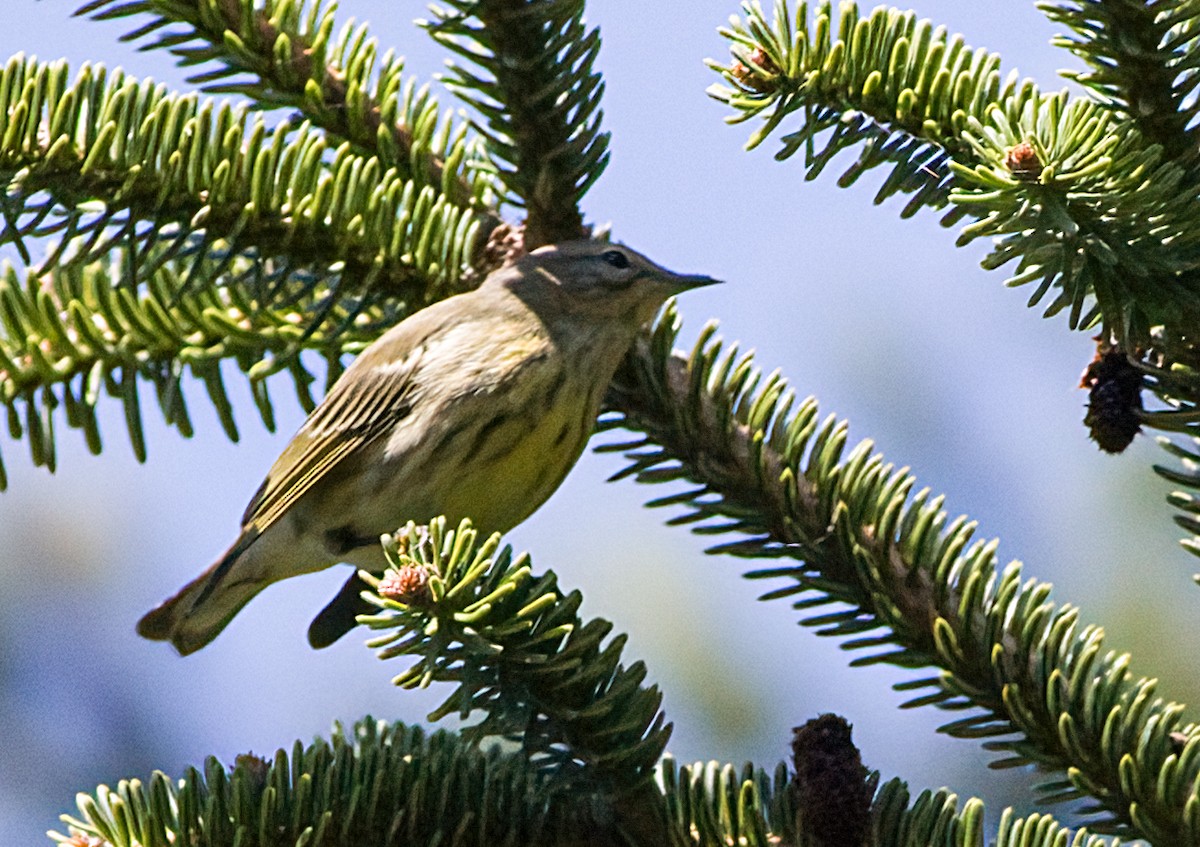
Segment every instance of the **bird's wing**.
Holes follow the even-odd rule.
[[[415,381],[414,374],[424,348],[419,344],[401,360],[392,362],[372,361],[371,350],[365,351],[353,375],[349,369],[307,420],[274,464],[244,513],[242,526],[261,532],[274,523],[308,491],[348,457],[393,429],[395,423],[410,414]]]

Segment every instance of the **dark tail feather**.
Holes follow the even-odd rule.
[[[311,646],[317,650],[331,645],[356,626],[356,616],[372,612],[376,608],[364,600],[359,595],[370,588],[355,572],[330,602],[313,620],[308,631],[308,639]]]
[[[192,582],[184,589],[143,616],[136,625],[136,632],[142,637],[150,640],[165,641],[170,639],[181,611],[179,607],[187,595],[187,588],[191,588]]]
[[[242,580],[224,584],[226,578],[237,561],[258,536],[257,532],[246,531],[220,559],[173,596],[142,617],[137,624],[137,634],[151,640],[170,641],[182,656],[192,653],[209,643],[222,631],[241,608],[265,586],[265,582]]]

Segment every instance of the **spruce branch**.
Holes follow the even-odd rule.
[[[692,833],[688,843],[710,847],[733,844],[749,847],[778,847],[783,844],[810,847],[839,847],[843,843],[821,840],[798,819],[793,788],[795,777],[782,762],[772,775],[749,764],[739,768],[714,762],[680,766],[668,755],[659,769],[663,792],[678,833]],[[869,832],[865,844],[895,847],[925,847],[936,844],[1006,847],[1064,847],[1118,847],[1121,841],[1106,839],[1084,828],[1071,831],[1049,815],[1037,814],[1021,818],[1008,809],[1001,814],[998,829],[991,838],[984,830],[984,803],[974,797],[963,802],[949,790],[923,791],[914,797],[903,780],[893,779],[878,785],[878,774],[872,774],[867,781],[873,793]]]
[[[826,764],[815,750],[797,749],[793,772],[782,762],[771,774],[747,764],[740,768],[712,763],[680,767],[669,757],[658,760],[665,737],[656,689],[641,687],[644,670],[619,667],[620,638],[600,647],[610,628],[605,622],[580,623],[578,592],[562,598],[552,574],[532,577],[526,556],[498,550],[498,535],[479,544],[468,522],[449,532],[440,518],[425,531],[412,526],[383,542],[394,567],[381,579],[370,577],[379,614],[360,619],[385,634],[372,642],[384,659],[404,654],[421,658],[396,681],[407,687],[442,679],[459,683],[459,689],[431,718],[456,710],[465,716],[480,708],[488,717],[459,735],[362,720],[347,739],[338,726],[331,740],[279,751],[269,760],[244,754],[229,769],[214,759],[175,782],[157,771],[146,784],[134,778],[78,797],[79,814],[62,816],[69,832],[50,834],[60,844],[117,847],[166,847],[183,842],[254,847],[361,847],[365,845],[552,845],[556,847],[616,847],[620,845],[834,845],[814,816],[816,802],[841,803],[841,797],[817,797],[812,779]],[[913,797],[900,779],[883,783],[859,765],[848,777],[871,806],[869,843],[916,847],[936,843],[983,844],[983,804],[974,798],[962,804],[946,789]],[[1071,835],[1048,815],[1021,819],[1006,810],[995,843],[1001,847],[1052,847]],[[479,749],[479,741],[498,733],[513,736],[521,747]],[[1082,847],[1100,847],[1103,841],[1081,829],[1071,842]],[[804,768],[807,793],[796,791]],[[642,699],[650,711],[630,705]]]
[[[474,257],[484,223],[473,211],[455,205],[431,188],[403,179],[395,169],[384,169],[377,158],[355,155],[347,144],[331,150],[323,135],[304,123],[294,128],[286,121],[269,130],[261,118],[251,121],[245,109],[168,94],[163,87],[109,73],[101,66],[85,66],[71,83],[66,63],[42,64],[14,57],[0,75],[0,112],[13,116],[0,142],[0,176],[5,182],[6,219],[0,242],[50,237],[53,241],[43,266],[100,261],[115,247],[126,247],[135,258],[165,243],[168,256],[195,239],[262,257],[286,256],[293,265],[337,266],[337,274],[352,288],[371,281],[416,306],[438,298],[438,288],[454,284]]]
[[[804,611],[833,603],[836,609],[802,620],[821,634],[847,639],[846,648],[869,651],[853,663],[940,668],[940,674],[900,685],[903,690],[924,691],[910,703],[973,713],[941,728],[955,737],[984,739],[986,748],[1007,755],[997,766],[1036,764],[1063,776],[1044,787],[1050,799],[1091,795],[1098,830],[1132,833],[1159,843],[1195,843],[1200,836],[1200,732],[1182,720],[1183,707],[1158,697],[1156,681],[1134,676],[1127,655],[1104,651],[1102,631],[1079,623],[1078,609],[1051,602],[1049,585],[1022,579],[1020,565],[996,566],[996,542],[972,542],[975,524],[962,517],[949,521],[940,498],[915,489],[915,478],[885,462],[868,441],[846,451],[846,424],[831,417],[820,423],[814,400],[799,403],[777,373],[764,378],[735,346],[725,352],[710,323],[687,359],[671,353],[678,322],[670,312],[630,358],[609,395],[604,429],[625,428],[644,437],[602,448],[625,453],[632,463],[619,474],[649,483],[693,483],[692,487],[650,502],[686,509],[670,523],[689,524],[702,535],[734,533],[744,537],[711,548],[738,556],[799,560],[749,575],[788,581],[765,597],[792,599]],[[1187,740],[1180,748],[1170,737],[1178,730]]]
[[[0,112],[10,118],[0,143],[0,173],[6,180],[0,237],[31,263],[27,242],[50,240],[35,277],[96,265],[107,279],[115,269],[131,290],[145,290],[162,268],[183,278],[167,284],[176,297],[195,288],[251,287],[237,295],[243,314],[277,307],[292,316],[300,303],[311,317],[289,351],[261,346],[238,362],[244,370],[253,367],[260,411],[270,426],[270,405],[257,377],[286,366],[295,369],[300,383],[312,380],[296,358],[319,327],[321,351],[334,363],[328,329],[384,312],[395,318],[474,283],[498,261],[496,197],[494,176],[475,165],[465,127],[438,120],[436,103],[409,84],[400,97],[399,63],[386,61],[373,77],[375,46],[362,30],[347,30],[331,45],[332,17],[319,6],[284,1],[256,10],[228,2],[167,3],[157,0],[120,4],[100,0],[79,10],[102,18],[150,15],[151,21],[128,37],[158,36],[151,46],[173,48],[185,63],[219,62],[223,67],[194,80],[258,98],[256,106],[295,105],[312,119],[294,128],[286,120],[272,128],[230,105],[169,94],[164,88],[88,65],[71,81],[65,63],[43,64],[14,57],[0,79]],[[136,455],[144,456],[135,372],[173,387],[159,393],[168,420],[191,432],[174,387],[189,361],[170,360],[164,351],[182,347],[169,319],[155,355],[132,364],[64,345],[40,322],[9,321],[4,395],[14,435],[29,431],[36,462],[54,467],[53,407],[85,365],[110,378],[119,370]],[[542,182],[538,197],[552,206],[569,195],[572,209],[583,189],[575,178],[585,171],[597,177],[605,154],[593,114],[601,90],[591,66],[599,42],[594,30],[581,42],[586,48],[539,72],[563,91],[540,104],[576,147],[553,154],[546,168],[577,168],[553,185]],[[548,8],[543,34],[561,51],[584,34],[580,7]],[[90,447],[99,449],[91,404],[69,402],[68,423],[86,428]],[[383,123],[396,127],[395,133],[343,132]],[[27,297],[9,311],[34,314],[37,306]],[[177,304],[154,297],[148,300],[167,315]],[[229,82],[238,73],[257,73],[258,83]],[[51,367],[40,362],[34,349],[59,356]],[[332,149],[326,133],[339,133],[351,139]],[[226,409],[220,412],[226,431],[236,432]],[[24,427],[11,404],[25,403]],[[67,300],[48,310],[62,320]]]
[[[739,770],[711,765],[677,770],[669,757],[656,766],[662,794],[647,785],[671,727],[664,726],[656,687],[642,688],[645,671],[640,662],[626,670],[619,665],[622,636],[604,645],[612,626],[605,621],[580,621],[578,591],[562,597],[553,573],[534,577],[527,554],[514,557],[510,548],[499,549],[499,534],[479,544],[468,520],[451,532],[441,518],[425,529],[411,525],[383,542],[392,568],[381,578],[362,573],[375,592],[363,595],[381,610],[359,621],[387,633],[368,642],[381,658],[420,657],[394,681],[407,689],[439,681],[453,681],[458,687],[429,717],[431,721],[456,712],[464,720],[479,710],[486,716],[463,732],[468,741],[507,735],[546,775],[552,775],[554,791],[573,788],[566,802],[576,802],[581,784],[602,797],[618,794],[616,812],[628,828],[630,791],[643,804],[665,803],[665,820],[673,825],[669,836],[642,829],[631,843],[774,844],[782,837],[790,844],[819,844],[817,823],[800,815],[793,775],[781,764],[772,779],[749,764]],[[982,843],[983,804],[973,799],[960,811],[954,794],[924,792],[912,803],[905,784],[895,779],[879,787],[877,774],[869,776],[860,766],[863,787],[874,811],[869,821],[878,844],[922,845],[956,837],[967,843]],[[1031,831],[1040,827],[1042,838],[1062,838],[1062,829],[1052,818],[1020,820],[1006,812],[999,840],[1032,838]],[[1078,844],[1096,844],[1100,841],[1081,830]],[[799,757],[813,757],[814,750],[796,751]]]
[[[651,776],[669,737],[657,686],[642,686],[647,672],[641,661],[625,668],[620,662],[625,636],[610,637],[612,624],[599,618],[584,622],[577,614],[583,597],[577,591],[562,597],[553,573],[534,577],[527,553],[514,557],[511,547],[499,548],[499,533],[479,543],[469,520],[450,531],[441,518],[425,529],[411,525],[383,543],[392,569],[382,578],[360,574],[376,591],[365,596],[381,609],[380,614],[359,619],[373,629],[387,631],[368,642],[381,658],[419,657],[393,681],[406,689],[451,680],[458,688],[429,717],[431,721],[455,713],[463,720],[480,711],[485,717],[465,732],[468,739],[489,736],[516,737],[532,760],[562,776],[575,770],[583,779],[612,791],[638,788]]]
[[[709,90],[733,109],[732,122],[761,117],[764,121],[747,145],[758,145],[792,113],[802,113],[800,129],[785,136],[778,159],[805,150],[811,178],[840,150],[862,146],[861,158],[841,176],[844,185],[880,164],[891,166],[876,201],[900,191],[912,193],[905,216],[924,206],[953,206],[943,222],[974,218],[963,230],[960,245],[985,236],[997,240],[984,265],[990,269],[1017,262],[1007,285],[1033,285],[1030,306],[1047,300],[1046,314],[1067,313],[1072,328],[1089,329],[1097,325],[1127,348],[1149,347],[1153,327],[1184,329],[1200,318],[1200,238],[1194,226],[1197,199],[1180,164],[1164,158],[1162,146],[1143,136],[1134,122],[1087,99],[1040,92],[1035,84],[1010,74],[1001,85],[999,56],[963,47],[963,39],[914,15],[883,7],[863,16],[856,4],[821,2],[811,14],[805,2],[793,14],[785,0],[777,0],[772,21],[756,3],[743,5],[744,16],[720,31],[732,42],[733,65],[710,64],[730,83]]]
[[[378,44],[364,26],[345,26],[335,38],[335,9],[318,0],[268,0],[258,8],[233,0],[92,0],[75,12],[99,20],[149,16],[150,20],[121,39],[127,41],[143,41],[142,49],[168,49],[186,66],[210,66],[188,79],[210,93],[243,94],[259,108],[294,108],[315,126],[350,143],[360,155],[377,156],[384,168],[395,168],[400,179],[435,188],[457,206],[469,206],[490,219],[488,229],[500,223],[493,213],[494,197],[486,174],[464,174],[461,166],[477,157],[466,140],[466,124],[455,124],[448,115],[439,120],[439,106],[425,85],[418,90],[413,80],[403,80],[403,59],[390,51],[377,63]],[[432,144],[430,127],[442,124]]]
[[[1081,57],[1092,69],[1083,72],[1067,71],[1063,75],[1093,90],[1105,104],[1131,119],[1148,142],[1162,146],[1168,159],[1179,160],[1190,169],[1196,165],[1197,133],[1190,127],[1199,113],[1194,94],[1200,81],[1196,67],[1195,42],[1200,33],[1200,16],[1192,3],[1173,0],[1074,0],[1070,2],[1042,2],[1037,5],[1050,19],[1068,26],[1072,32],[1056,37],[1053,43]]]
[[[810,19],[807,3],[800,3],[794,17],[785,2],[777,0],[771,21],[758,4],[743,3],[744,19],[736,17],[718,32],[731,42],[732,64],[726,65],[710,60],[706,63],[728,83],[710,86],[708,94],[734,110],[725,120],[733,124],[760,117],[764,122],[748,139],[747,149],[758,147],[790,116],[797,114],[801,125],[786,136],[776,158],[783,160],[803,151],[809,180],[818,176],[838,152],[857,146],[864,148],[859,160],[843,173],[838,184],[850,185],[869,170],[884,164],[892,168],[876,198],[877,204],[898,192],[915,195],[901,213],[906,218],[925,206],[940,208],[948,203],[949,159],[968,147],[961,136],[969,118],[983,118],[989,105],[1005,95],[1030,96],[1027,86],[1018,87],[1013,77],[1001,88],[999,55],[967,47],[961,36],[954,36],[913,14],[879,6],[865,18],[854,4],[842,4],[837,15],[828,2],[821,3]]]
[[[482,115],[487,125],[478,127],[500,179],[508,188],[508,201],[526,208],[525,242],[529,249],[586,235],[578,202],[608,164],[608,134],[600,131],[603,78],[592,69],[600,47],[599,30],[587,28],[583,18],[584,0],[453,0],[443,7],[433,7],[434,20],[424,24],[434,38],[469,64],[453,63],[446,84]]]
[[[178,385],[186,369],[203,379],[228,435],[237,434],[221,380],[220,360],[229,356],[249,375],[262,421],[273,428],[273,411],[263,378],[279,370],[291,371],[305,407],[313,407],[307,386],[313,378],[298,356],[314,349],[327,361],[330,380],[341,372],[340,354],[354,351],[404,315],[474,283],[474,263],[492,261],[478,247],[487,241],[487,217],[453,204],[429,185],[421,187],[344,144],[330,151],[323,134],[307,124],[267,126],[241,108],[169,94],[163,87],[88,64],[72,79],[65,63],[40,63],[14,56],[0,74],[0,113],[10,117],[0,141],[0,174],[5,180],[1,241],[15,244],[31,262],[27,241],[45,245],[46,255],[24,278],[11,266],[3,270],[0,336],[0,402],[7,406],[12,437],[28,436],[34,463],[55,467],[55,407],[65,404],[68,425],[83,429],[90,449],[100,450],[94,405],[103,391],[122,399],[135,455],[145,458],[138,382],[152,381],[166,420],[188,436],[192,425]],[[453,143],[460,179],[476,178],[480,196],[488,194],[486,178],[462,169],[462,138]],[[427,149],[452,144],[426,125],[420,135]]]
[[[552,778],[521,755],[494,747],[484,751],[448,732],[425,733],[421,728],[364,719],[347,734],[337,725],[329,741],[299,742],[267,759],[245,753],[230,768],[211,757],[201,769],[190,768],[176,781],[157,771],[146,782],[131,778],[77,797],[78,813],[62,816],[66,831],[49,833],[62,847],[163,847],[183,843],[261,847],[413,847],[440,845],[455,847],[615,847],[628,844],[588,795],[575,795],[570,804],[550,804],[545,787]],[[748,764],[740,768],[712,763],[681,766],[666,756],[657,775],[672,828],[666,840],[651,843],[698,847],[737,844],[753,847],[811,844],[797,824],[786,766],[780,764],[771,775]],[[914,798],[903,781],[890,780],[876,791],[870,843],[914,847],[936,844],[984,845],[983,804],[975,798],[961,804],[950,791],[924,791]],[[1047,814],[1021,818],[1005,810],[993,845],[1006,847],[1117,847],[1086,830],[1069,831]]]
[[[1027,102],[1020,112],[993,110],[987,125],[972,120],[963,136],[973,148],[974,162],[951,162],[956,179],[950,200],[977,220],[964,226],[958,242],[961,246],[984,236],[993,240],[993,249],[981,264],[989,271],[1016,262],[1006,286],[1030,286],[1029,306],[1048,300],[1045,316],[1066,313],[1071,329],[1101,328],[1101,338],[1114,338],[1129,349],[1149,346],[1159,326],[1185,327],[1200,317],[1200,236],[1192,224],[1196,199],[1186,188],[1185,174],[1177,164],[1162,161],[1160,147],[1146,144],[1129,123],[1119,124],[1098,103],[1071,98],[1064,92]],[[1037,176],[1018,170],[1013,152],[1023,144],[1032,147]]]
[[[1130,365],[1142,373],[1144,385],[1163,401],[1166,407],[1140,413],[1139,420],[1146,425],[1173,434],[1182,434],[1186,438],[1176,439],[1158,436],[1157,442],[1177,463],[1175,467],[1159,464],[1154,465],[1155,472],[1168,481],[1184,487],[1168,495],[1168,502],[1179,510],[1173,521],[1189,534],[1179,542],[1190,553],[1200,556],[1200,475],[1200,347],[1193,331],[1189,330],[1173,333],[1160,327],[1155,334],[1155,344],[1140,358],[1132,355]],[[1193,578],[1200,582],[1200,574]]]
[[[91,452],[99,454],[102,444],[96,413],[102,394],[122,403],[131,444],[139,462],[146,458],[140,383],[149,382],[167,423],[189,437],[193,430],[183,385],[188,374],[201,381],[227,436],[236,441],[239,436],[221,365],[228,359],[247,375],[256,406],[265,426],[274,429],[274,413],[267,378],[280,371],[290,374],[301,406],[309,411],[315,404],[309,387],[315,378],[300,354],[310,350],[324,359],[327,385],[340,373],[342,353],[360,350],[397,319],[396,306],[338,303],[319,328],[306,329],[318,302],[311,296],[296,296],[288,305],[263,308],[248,293],[260,284],[246,283],[270,271],[269,265],[240,259],[225,264],[225,276],[235,284],[198,287],[188,283],[195,265],[182,259],[160,265],[139,292],[120,284],[122,261],[119,253],[110,267],[103,263],[53,268],[45,273],[27,272],[24,278],[10,265],[0,266],[0,401],[7,408],[9,435],[27,439],[34,464],[55,467],[57,408],[65,408],[67,426],[80,429]],[[201,275],[209,275],[210,258],[200,261]],[[0,486],[5,480],[0,462]]]
[[[418,727],[393,726],[367,718],[356,724],[349,737],[337,726],[329,742],[295,743],[290,754],[281,749],[268,762],[248,754],[230,768],[211,757],[201,771],[191,767],[178,782],[156,771],[146,784],[136,779],[122,780],[114,790],[102,785],[93,795],[79,795],[79,816],[62,816],[71,834],[50,833],[56,841],[70,845],[72,836],[94,837],[110,847],[166,847],[173,844],[338,847],[356,845],[514,845],[555,843],[541,786],[545,779],[519,755],[492,750],[486,753],[446,732],[427,734]],[[568,820],[557,823],[569,833]]]
[[[756,147],[795,113],[801,128],[783,136],[779,159],[804,151],[809,178],[816,176],[838,152],[859,146],[861,156],[840,177],[844,186],[878,165],[890,168],[876,198],[877,203],[898,192],[913,194],[901,215],[949,205],[943,224],[966,219],[958,244],[986,237],[994,241],[984,268],[1014,267],[1006,285],[1029,289],[1028,306],[1043,304],[1045,315],[1065,314],[1072,329],[1100,329],[1099,341],[1122,349],[1164,406],[1143,413],[1139,393],[1115,414],[1130,418],[1119,425],[1135,432],[1141,425],[1195,435],[1200,417],[1200,373],[1194,328],[1200,317],[1200,231],[1196,227],[1198,196],[1187,126],[1194,116],[1195,60],[1191,50],[1199,20],[1194,3],[1099,0],[1042,7],[1079,32],[1068,44],[1097,67],[1083,79],[1101,98],[1041,93],[1034,84],[1011,75],[1001,84],[999,57],[963,46],[963,39],[909,13],[881,7],[865,16],[854,3],[799,5],[794,13],[779,0],[770,19],[757,3],[743,4],[743,15],[721,31],[731,43],[732,64],[709,63],[728,83],[709,90],[734,110],[728,121],[764,120],[747,145]],[[1184,511],[1176,520],[1192,533],[1200,527],[1193,493],[1177,492],[1171,500]],[[1188,465],[1181,471],[1159,469],[1166,477],[1200,491],[1200,476]],[[1171,448],[1187,462],[1195,460],[1194,450]],[[1200,551],[1195,535],[1184,546]]]

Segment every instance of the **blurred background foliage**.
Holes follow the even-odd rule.
[[[978,268],[987,244],[953,250],[954,235],[930,215],[899,221],[900,198],[875,208],[870,176],[844,192],[830,179],[805,184],[800,164],[775,164],[768,149],[742,155],[745,130],[720,125],[725,110],[702,93],[713,77],[700,60],[727,55],[715,28],[733,11],[726,1],[647,5],[620,0],[591,7],[588,18],[604,32],[605,122],[612,136],[612,163],[583,203],[590,221],[613,221],[616,236],[670,266],[725,278],[731,285],[693,295],[684,306],[686,339],[712,314],[722,318],[722,334],[757,349],[760,365],[781,367],[798,390],[852,421],[852,439],[871,435],[892,461],[913,466],[921,482],[948,496],[948,509],[980,520],[982,535],[1002,538],[1000,557],[1025,559],[1030,575],[1056,582],[1056,599],[1081,605],[1085,622],[1104,622],[1113,648],[1133,652],[1140,672],[1165,679],[1165,696],[1200,702],[1200,683],[1187,642],[1194,600],[1189,557],[1179,547],[1163,498],[1170,487],[1149,470],[1163,456],[1146,436],[1120,457],[1100,454],[1082,426],[1084,394],[1075,387],[1094,344],[1025,308],[1025,297]],[[5,452],[10,489],[0,496],[0,717],[9,743],[0,746],[0,826],[16,844],[38,844],[77,790],[160,768],[172,775],[209,754],[267,753],[366,714],[419,722],[440,693],[400,694],[357,635],[316,654],[303,641],[307,620],[343,579],[341,570],[273,586],[211,648],[185,660],[132,634],[137,616],[218,553],[261,476],[304,415],[296,402],[279,390],[277,432],[269,435],[253,420],[248,390],[229,382],[243,439],[231,445],[205,403],[195,404],[196,437],[186,441],[147,414],[148,463],[138,465],[124,442],[122,412],[115,404],[101,408],[104,456],[90,457],[77,433],[63,430],[56,475],[29,466],[23,445]],[[586,595],[585,614],[608,617],[630,635],[630,655],[646,659],[676,729],[669,749],[682,761],[711,758],[769,766],[786,755],[789,728],[824,710],[847,716],[867,764],[921,786],[949,785],[1001,807],[1031,808],[1023,772],[987,772],[976,746],[933,734],[944,714],[895,710],[903,696],[886,688],[906,675],[890,667],[851,671],[835,645],[800,630],[782,604],[759,605],[738,561],[702,556],[703,541],[671,529],[638,504],[658,492],[603,479],[622,465],[618,456],[587,456],[547,506],[508,539]],[[165,52],[137,53],[117,40],[130,26],[73,19],[70,0],[9,0],[0,34],[0,54],[103,61],[181,89],[189,88]],[[968,4],[930,0],[914,7],[1053,90],[1060,67],[1081,68],[1075,57],[1048,44],[1059,28],[1028,3]],[[369,21],[376,38],[407,56],[410,70],[426,80],[439,70],[443,52],[411,24],[422,5],[342,0],[340,16]]]

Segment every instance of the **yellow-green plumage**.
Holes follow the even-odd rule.
[[[529,516],[556,489],[586,446],[607,385],[638,332],[669,296],[714,280],[675,274],[618,245],[582,240],[536,250],[490,275],[477,290],[437,303],[394,326],[355,360],[285,448],[243,516],[241,535],[215,564],[139,622],[138,631],[148,638],[170,641],[184,655],[209,643],[251,598],[272,581],[346,562],[376,572],[386,566],[378,537],[411,520],[421,524],[443,514],[453,523],[469,516],[484,532],[506,531]],[[355,576],[313,623],[309,639],[316,647],[330,643],[353,625],[360,585]]]

